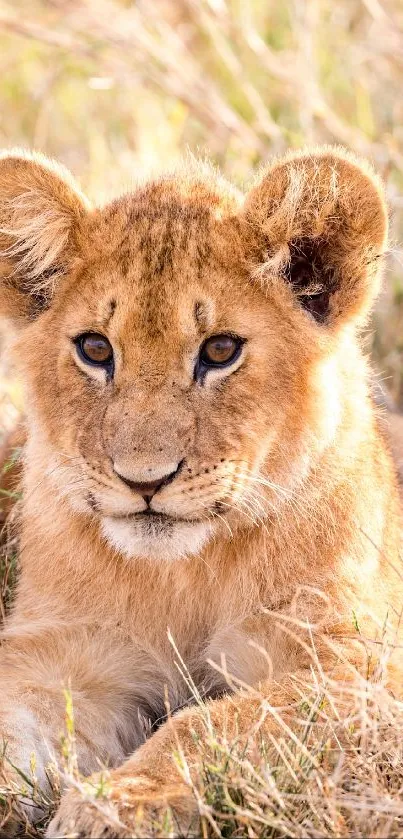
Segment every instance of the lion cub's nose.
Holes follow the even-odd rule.
[[[114,467],[115,474],[129,487],[136,492],[143,496],[144,500],[149,503],[151,499],[162,486],[172,480],[175,476],[179,468],[180,464],[178,464],[173,470],[157,477],[153,480],[148,481],[130,478]],[[148,470],[151,474],[156,472],[158,470],[152,470]],[[141,477],[145,474],[143,470]]]

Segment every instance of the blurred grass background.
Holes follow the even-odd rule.
[[[244,186],[255,167],[288,147],[321,142],[340,143],[370,157],[386,181],[392,215],[392,241],[383,296],[379,302],[368,337],[379,376],[389,390],[396,406],[403,408],[403,94],[403,0],[155,0],[29,0],[0,0],[0,143],[3,147],[19,145],[39,149],[68,165],[94,200],[103,201],[128,187],[137,173],[167,167],[188,150],[212,158],[229,178]],[[20,397],[18,386],[3,373],[1,423],[4,427],[13,421]]]

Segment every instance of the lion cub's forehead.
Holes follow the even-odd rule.
[[[115,201],[95,214],[92,229],[85,245],[87,269],[93,276],[99,290],[98,309],[99,318],[107,318],[110,304],[114,309],[121,301],[130,312],[129,318],[135,313],[137,323],[155,331],[164,331],[169,322],[181,320],[183,329],[187,332],[186,321],[207,329],[214,318],[214,299],[222,299],[228,287],[228,274],[234,275],[234,271],[242,271],[245,260],[242,247],[242,237],[236,214],[240,199],[230,190],[214,188],[203,182],[166,179],[148,185]]]
[[[118,261],[124,276],[128,275],[133,265],[141,268],[142,274],[146,279],[173,268],[182,262],[201,272],[213,251],[223,247],[231,230],[233,238],[237,238],[237,227],[235,217],[239,202],[230,185],[220,184],[220,188],[199,180],[172,177],[149,183],[135,191],[118,199],[98,212],[95,217],[95,237],[102,250],[111,252]]]

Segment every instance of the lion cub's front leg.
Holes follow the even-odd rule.
[[[120,767],[110,773],[97,774],[83,782],[79,788],[68,791],[62,798],[60,806],[47,831],[47,837],[54,839],[67,836],[112,839],[126,837],[200,836],[199,810],[191,788],[183,779],[176,763],[175,753],[183,750],[186,762],[191,765],[197,762],[197,751],[192,740],[192,730],[199,731],[200,736],[205,736],[203,719],[198,711],[190,709],[180,713],[164,725]],[[213,702],[218,711],[221,702]],[[103,795],[98,794],[102,788]]]
[[[229,753],[252,759],[262,741],[266,744],[269,762],[272,739],[284,736],[284,725],[302,742],[306,734],[306,724],[301,708],[301,687],[307,696],[317,696],[311,665],[305,664],[301,654],[301,668],[283,677],[281,681],[264,681],[258,690],[236,692],[208,702],[204,706],[190,707],[176,714],[169,720],[121,766],[102,778],[94,776],[78,790],[70,790],[62,799],[58,812],[49,827],[47,836],[55,839],[66,836],[111,838],[162,836],[200,836],[201,830],[199,802],[202,798],[206,767],[220,763],[223,755]],[[332,707],[336,716],[351,702],[350,684],[355,672],[361,672],[362,660],[361,649],[350,649],[349,663],[354,664],[352,669],[334,653],[323,655],[324,674],[331,671],[332,685]],[[324,719],[317,708],[319,726],[323,726]],[[277,762],[278,754],[273,746],[273,759]]]
[[[70,790],[62,799],[58,812],[48,828],[47,836],[53,839],[70,835],[81,837],[126,837],[201,836],[200,813],[195,791],[200,784],[203,756],[208,758],[210,748],[212,762],[217,761],[214,743],[226,742],[233,745],[237,742],[242,753],[256,748],[256,730],[267,739],[278,731],[278,716],[267,711],[269,707],[281,708],[290,721],[293,704],[301,700],[293,680],[287,679],[281,684],[268,683],[262,689],[261,698],[254,694],[236,694],[208,702],[204,708],[189,708],[175,715],[166,723],[120,767],[101,779],[99,775],[89,779],[80,790]],[[295,674],[296,680],[309,682],[311,672],[303,670]],[[102,784],[104,795],[98,796]]]
[[[4,750],[0,785],[11,791],[22,788],[22,773],[30,778],[33,765],[38,785],[45,793],[49,793],[48,769],[52,763],[60,766],[62,738],[66,736],[66,703],[71,697],[73,710],[70,719],[70,747],[81,774],[88,774],[103,765],[107,767],[119,765],[145,738],[135,708],[129,715],[129,706],[133,701],[132,648],[127,649],[91,628],[79,630],[66,628],[60,631],[6,638],[0,651],[0,745]],[[30,822],[41,816],[21,792],[20,800]],[[4,835],[6,820],[9,828],[13,818],[8,812],[6,803],[2,810],[0,801],[0,835]]]

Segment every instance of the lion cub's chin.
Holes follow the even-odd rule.
[[[102,534],[113,547],[126,556],[132,558],[140,557],[155,560],[176,560],[197,554],[213,534],[214,528],[210,522],[164,520],[152,519],[148,520],[147,516],[127,519],[107,516],[102,519]]]

